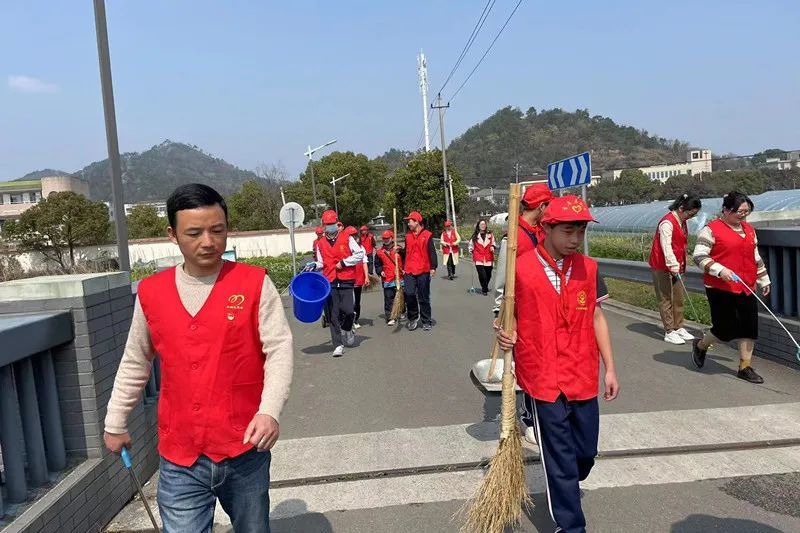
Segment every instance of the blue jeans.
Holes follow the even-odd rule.
[[[216,463],[203,455],[190,467],[182,467],[161,458],[157,500],[162,521],[164,533],[211,533],[215,507],[217,498],[231,520],[235,533],[269,533],[269,493],[271,452],[258,452],[254,449],[239,456]]]

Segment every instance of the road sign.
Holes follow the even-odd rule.
[[[591,164],[589,151],[548,165],[548,184],[550,189],[554,190],[585,185],[589,184],[591,180]]]
[[[299,204],[295,202],[289,202],[282,206],[279,215],[281,223],[287,228],[299,227],[304,221],[304,215],[305,215],[303,207]]]

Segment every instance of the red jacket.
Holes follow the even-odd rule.
[[[397,261],[400,272],[401,279],[403,275],[403,258],[393,250],[387,250],[384,246],[378,249],[377,254],[379,257],[382,265],[381,276],[384,283],[396,282],[395,257],[397,258]]]
[[[683,274],[686,270],[686,253],[688,234],[688,228],[685,222],[679,222],[676,216],[671,211],[659,221],[658,227],[665,221],[669,221],[673,227],[672,236],[672,250],[679,263],[679,272]],[[651,268],[655,270],[668,271],[664,252],[661,243],[658,228],[654,237],[649,260],[649,264]]]
[[[265,272],[262,268],[226,261],[208,298],[196,316],[192,317],[185,309],[180,299],[175,282],[175,266],[145,279],[139,284],[138,297],[147,321],[154,349],[159,355],[161,374],[161,387],[158,405],[159,454],[175,464],[187,467],[192,465],[201,454],[216,462],[235,457],[252,449],[252,445],[242,443],[246,427],[258,411],[264,386],[264,367],[265,357],[259,335],[258,313]]]
[[[341,231],[332,245],[326,237],[319,241],[318,247],[323,260],[323,274],[331,283],[338,279],[341,281],[354,281],[356,278],[356,266],[346,266],[340,270],[336,270],[336,265],[344,259],[352,255],[349,241],[350,237]],[[359,263],[358,267],[362,267]]]
[[[376,242],[374,236],[370,233],[364,235],[360,235],[360,242],[359,240],[360,245],[364,247],[366,255],[371,255],[375,249]]]
[[[597,294],[597,263],[581,254],[573,254],[571,275],[566,287],[566,307],[562,306],[561,296],[555,291],[538,254],[534,252],[517,257],[515,296],[518,340],[514,350],[516,378],[521,388],[538,400],[554,402],[562,392],[570,400],[585,400],[597,397],[599,381],[599,353],[594,330],[594,316]]]
[[[530,224],[521,216],[519,218],[518,234],[517,253],[518,257],[523,254],[535,249],[538,243],[544,241],[544,233],[540,225],[534,226]]]
[[[494,259],[494,236],[489,232],[487,235],[486,244],[481,244],[480,240],[476,238],[473,242],[473,251],[472,255],[474,263],[485,262],[493,263]]]
[[[745,233],[744,239],[733,229],[718,218],[707,225],[711,230],[715,241],[710,253],[712,259],[737,274],[748,287],[755,291],[757,276],[757,265],[755,259],[756,235],[754,228],[745,222],[741,222]],[[734,293],[746,293],[746,289],[738,282],[728,282],[705,273],[703,283],[707,286]]]
[[[428,244],[432,236],[431,232],[423,228],[418,234],[412,232],[406,233],[405,246],[405,273],[413,275],[418,275],[430,272],[432,268],[429,252]]]

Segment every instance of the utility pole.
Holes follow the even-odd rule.
[[[114,101],[107,28],[105,5],[104,0],[94,0],[94,8],[98,54],[107,143],[107,148],[111,170],[112,203],[118,252],[119,267],[121,271],[131,272],[128,245],[128,236],[126,214],[124,205],[123,190]]]
[[[429,126],[428,119],[428,89],[427,62],[424,53],[421,51],[417,58],[419,81],[422,98],[423,120],[424,130],[425,152],[430,151]]]
[[[515,163],[515,183],[519,183],[519,162]]]
[[[449,108],[449,104],[443,106],[440,92],[437,96],[437,105],[430,105],[434,109],[438,109],[440,136],[445,194],[446,214],[448,214],[452,207],[452,215],[449,217],[453,224],[454,229],[457,229],[457,223],[454,203],[452,191],[452,182],[448,174],[446,156],[445,131],[444,126],[444,114],[443,109]]]

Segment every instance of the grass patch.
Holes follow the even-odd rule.
[[[606,282],[611,298],[638,307],[658,312],[658,307],[654,289],[650,284],[607,278]],[[712,324],[708,302],[704,295],[690,292],[691,304],[686,301],[684,312],[686,319],[708,325]]]
[[[589,248],[590,256],[594,257],[648,262],[653,240],[653,234],[606,234],[589,232]],[[691,252],[692,254],[696,240],[696,236],[690,234],[687,246],[687,263],[692,264]]]

